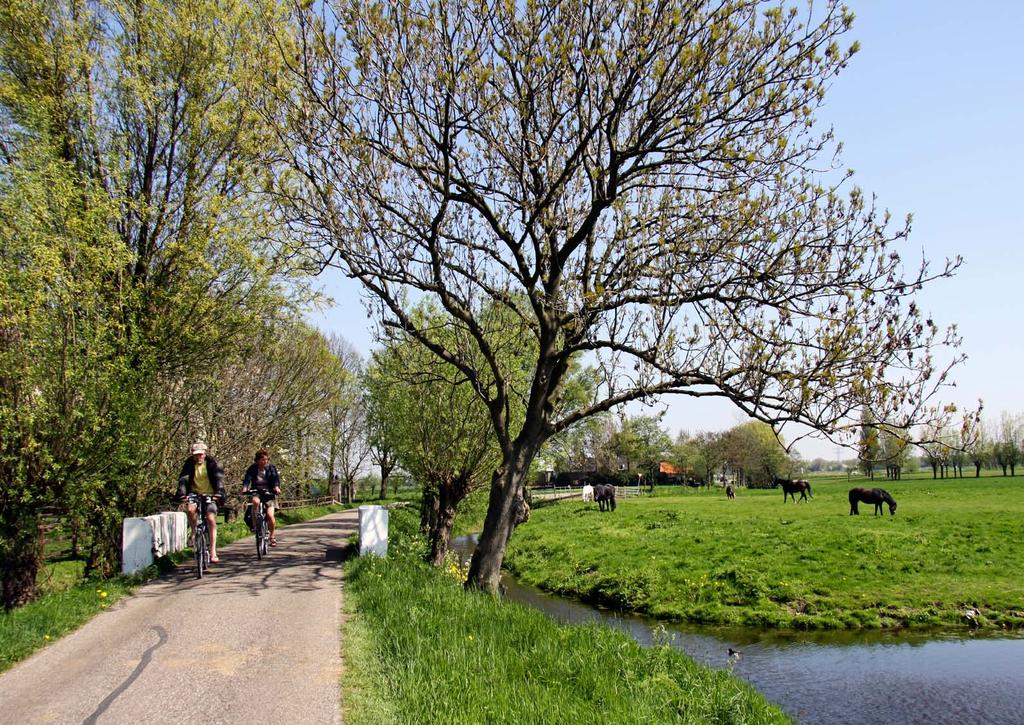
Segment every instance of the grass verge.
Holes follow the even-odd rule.
[[[9,612],[0,612],[0,673],[47,644],[73,631],[132,591],[138,585],[155,577],[178,562],[191,558],[191,550],[185,550],[164,558],[160,562],[131,576],[118,576],[104,580],[82,580],[83,562],[65,557],[46,564],[39,576],[39,585],[43,594],[39,599]],[[279,512],[277,516],[279,525],[284,526],[316,518],[346,508],[342,505],[305,508]],[[218,524],[218,544],[225,545],[251,534],[242,520]]]
[[[415,512],[399,509],[391,513],[389,554],[387,558],[363,557],[346,564],[343,701],[347,723],[616,722],[766,723],[787,721],[785,715],[748,685],[725,672],[705,668],[667,645],[643,648],[625,634],[595,625],[562,626],[535,610],[462,589],[458,568],[433,569],[421,563],[424,544],[414,533]]]
[[[783,504],[781,491],[742,491],[732,502],[718,489],[711,492],[676,490],[673,495],[623,499],[614,513],[600,513],[595,505],[574,501],[535,507],[530,521],[515,531],[505,563],[521,581],[563,595],[672,621],[810,629],[821,628],[954,627],[990,629],[1024,626],[1024,478],[987,477],[937,481],[925,476],[894,481],[842,477],[814,479],[812,501]],[[896,516],[873,517],[872,506],[861,504],[861,516],[850,516],[847,492],[852,486],[885,487],[899,503]]]

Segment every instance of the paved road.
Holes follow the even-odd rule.
[[[0,723],[133,723],[147,722],[208,723],[340,723],[340,552],[345,539],[358,528],[356,510],[350,510],[279,530],[279,545],[258,563],[252,536],[219,550],[221,560],[202,581],[194,578],[194,568],[183,565],[175,574],[146,585],[74,633],[48,647],[0,677]],[[253,698],[266,692],[258,709]]]

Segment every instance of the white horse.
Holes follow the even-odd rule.
[[[583,502],[593,502],[594,498],[594,490],[593,485],[587,484],[583,486],[582,493]]]

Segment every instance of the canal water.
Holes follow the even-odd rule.
[[[880,632],[785,632],[747,628],[719,628],[676,625],[601,609],[521,585],[506,573],[502,580],[506,599],[534,607],[563,623],[597,622],[626,632],[642,645],[667,642],[701,663],[719,669],[728,669],[755,687],[800,724],[815,724],[988,723],[1003,725],[1024,724],[1024,637]],[[474,545],[474,536],[454,540],[453,547],[468,560]],[[741,654],[729,657],[730,648]]]

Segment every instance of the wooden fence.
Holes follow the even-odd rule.
[[[330,505],[338,503],[333,496],[320,496],[320,497],[282,501],[277,502],[276,507],[280,510],[299,508],[303,507],[324,506]]]
[[[541,500],[563,500],[578,499],[582,500],[582,487],[565,487],[561,488],[554,488],[536,489],[531,492],[532,497]],[[647,491],[646,487],[640,486],[616,486],[616,499],[644,495]]]

